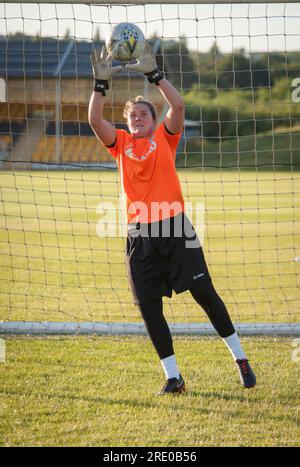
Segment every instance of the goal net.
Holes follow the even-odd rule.
[[[126,4],[92,2],[36,3],[0,2],[0,317],[0,332],[51,333],[145,333],[139,313],[133,304],[124,261],[126,234],[125,216],[118,171],[107,151],[98,144],[87,121],[87,111],[93,83],[89,56],[94,47],[101,46],[112,25],[125,21],[137,24],[150,42],[159,66],[184,97],[186,108],[186,118],[183,136],[178,147],[176,162],[188,213],[199,234],[215,287],[225,303],[240,333],[299,333],[300,302],[299,281],[300,255],[300,63],[299,2],[250,3],[238,2],[225,3],[205,2],[184,3],[130,2]],[[124,72],[113,79],[105,104],[105,117],[121,128],[125,127],[122,112],[125,101],[142,93],[156,103],[161,119],[166,111],[159,92],[141,74]],[[164,300],[165,315],[174,333],[192,333],[212,332],[206,316],[187,292]]]

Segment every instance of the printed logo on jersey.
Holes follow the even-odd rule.
[[[157,149],[157,144],[154,140],[154,136],[152,135],[149,139],[149,147],[148,151],[144,154],[140,156],[138,156],[134,153],[133,146],[132,142],[125,146],[124,150],[124,154],[128,157],[134,160],[141,161],[146,160],[151,154],[151,153]]]

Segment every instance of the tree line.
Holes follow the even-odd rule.
[[[186,105],[186,118],[200,122],[203,136],[215,138],[253,134],[271,130],[279,126],[284,127],[289,127],[300,124],[300,103],[292,100],[293,80],[300,77],[300,52],[271,52],[249,53],[242,49],[235,50],[230,53],[222,53],[215,42],[208,52],[190,50],[186,37],[182,37],[177,40],[161,40],[157,58],[159,66],[164,66],[168,79],[182,92]],[[8,40],[37,40],[52,39],[38,36],[27,36],[20,32],[8,35]],[[95,40],[100,40],[100,32],[98,28],[95,33]],[[148,40],[152,43],[159,38],[154,35]],[[67,30],[64,39],[68,39],[69,31]]]
[[[300,52],[275,52],[247,53],[242,49],[235,50],[231,53],[222,53],[215,43],[209,51],[205,53],[189,50],[186,39],[182,38],[178,41],[167,41],[162,43],[162,50],[169,78],[177,88],[181,89],[186,103],[186,118],[201,122],[203,136],[217,138],[227,136],[250,135],[271,130],[277,127],[290,127],[300,123],[300,103],[294,102],[292,98],[293,90],[293,79],[300,77]]]

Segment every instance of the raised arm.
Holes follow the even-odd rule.
[[[150,45],[147,42],[144,53],[135,64],[130,64],[125,66],[126,69],[134,71],[141,71],[146,75],[150,83],[153,83],[157,85],[159,90],[167,103],[168,103],[169,107],[168,111],[164,119],[164,123],[169,131],[174,134],[182,131],[184,123],[184,100],[176,89],[164,76],[158,69],[155,58],[152,52]]]
[[[164,98],[170,106],[164,120],[165,125],[170,132],[175,134],[180,132],[183,128],[184,124],[184,113],[185,115],[184,101],[183,99],[176,89],[167,79],[164,78],[158,82],[158,88]]]
[[[89,123],[96,136],[103,144],[108,146],[113,144],[116,138],[116,129],[111,123],[103,119],[103,113],[106,91],[109,87],[109,81],[113,76],[124,68],[121,66],[112,67],[111,62],[112,60],[110,56],[105,57],[105,49],[100,50],[95,48],[91,56],[91,62],[95,81],[94,86],[94,90],[89,102],[88,117]]]

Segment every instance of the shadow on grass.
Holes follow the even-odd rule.
[[[225,394],[221,392],[213,391],[206,392],[202,391],[189,391],[189,395],[200,398],[215,399],[226,401],[233,401],[244,402],[249,401],[248,394],[250,394],[248,391],[246,395],[238,394]],[[258,398],[251,398],[251,402],[259,402],[262,401]]]
[[[173,410],[184,410],[185,412],[189,410],[193,412],[200,412],[204,414],[209,414],[213,410],[200,407],[187,407],[186,404],[180,404],[180,401],[182,401],[192,394],[190,391],[183,394],[171,394],[163,396],[159,396],[154,392],[151,399],[146,401],[142,401],[138,398],[133,397],[132,399],[124,398],[110,398],[99,395],[89,396],[84,396],[72,394],[44,393],[43,396],[44,402],[48,400],[50,402],[54,400],[66,401],[67,403],[78,402],[87,402],[93,404],[100,404],[106,406],[118,406],[145,409],[158,409],[167,408],[164,404],[166,401],[170,403],[169,408]],[[1,391],[0,396],[14,396],[23,398],[27,395],[30,400],[36,396],[33,392],[27,394],[21,390],[6,390],[5,392]],[[36,395],[40,398],[40,394]]]

